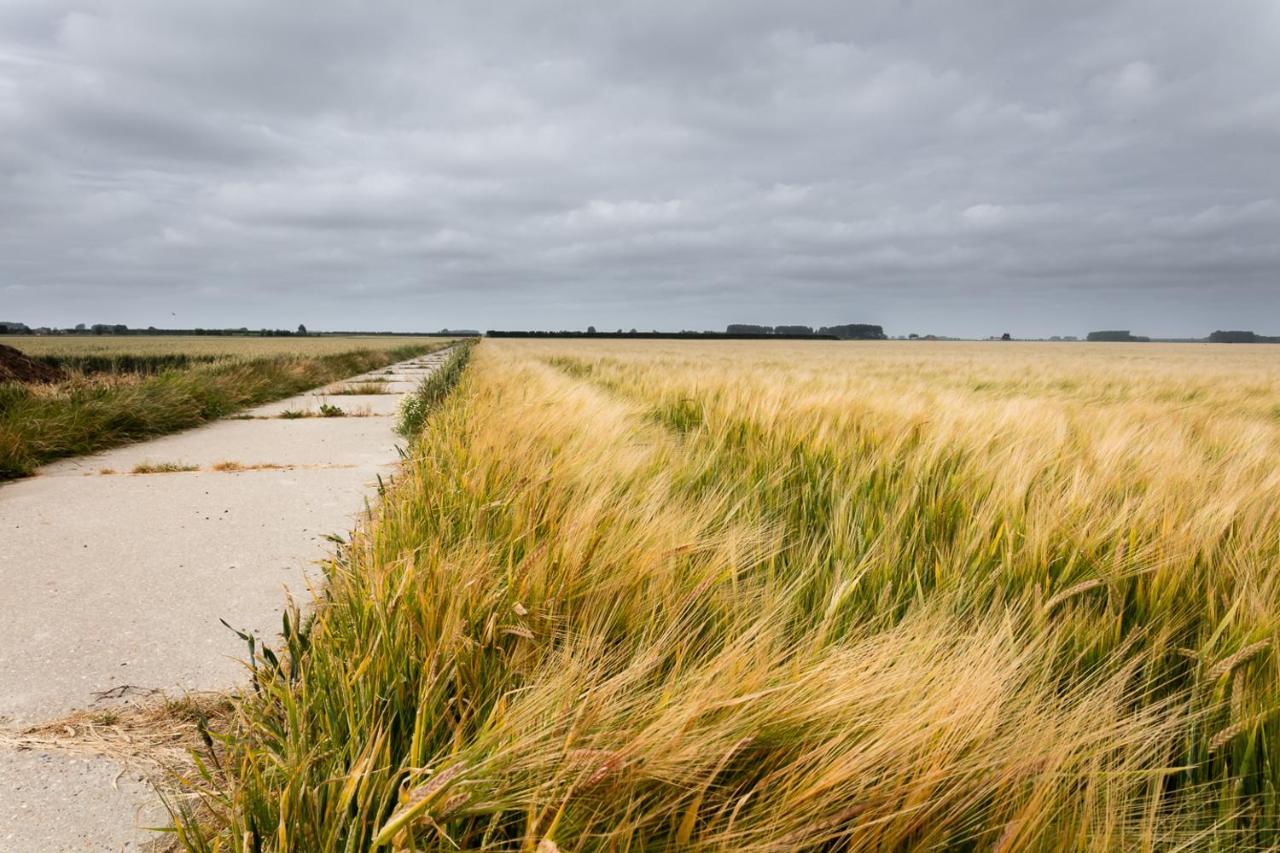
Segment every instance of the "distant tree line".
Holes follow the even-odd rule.
[[[816,330],[812,327],[800,325],[788,325],[770,326],[746,324],[728,324],[726,334],[746,334],[762,337],[818,337],[845,340],[886,340],[887,336],[881,326],[868,324],[850,324],[822,327]]]
[[[159,328],[152,326],[145,328],[131,328],[123,324],[78,324],[73,328],[62,329],[43,327],[33,329],[21,323],[0,322],[0,334],[58,335],[79,336],[85,335],[110,336],[208,336],[235,337],[282,337],[323,335],[328,336],[386,336],[417,337],[446,336],[454,337],[479,336],[479,330],[445,330],[430,332],[347,331],[310,332],[301,324],[295,329],[264,329],[252,330],[246,327],[232,328]]]
[[[657,339],[807,339],[846,340],[887,340],[882,326],[869,324],[846,324],[816,328],[803,325],[783,325],[729,324],[724,332],[685,330],[674,332],[623,330],[599,332],[593,326],[584,331],[489,330],[483,334],[490,337],[570,338],[582,337]],[[301,323],[296,329],[202,328],[131,328],[123,324],[78,324],[73,328],[61,329],[46,327],[32,328],[23,322],[3,321],[0,325],[0,334],[34,335],[227,336],[284,337],[316,335],[421,336],[469,337],[482,335],[478,329],[446,329],[430,332],[349,331],[310,332]],[[1239,344],[1260,343],[1280,344],[1280,336],[1267,336],[1244,330],[1215,330],[1206,338],[1176,339],[1183,342],[1202,342]],[[1094,342],[1151,342],[1151,337],[1135,335],[1130,330],[1100,330],[1088,333],[1086,340]],[[910,339],[941,339],[934,336],[911,334]],[[1076,340],[1072,336],[1054,337],[1049,340]],[[1010,340],[1011,336],[1006,332],[1001,339]]]
[[[613,339],[700,339],[743,340],[784,339],[818,339],[835,340],[835,336],[818,334],[798,335],[782,335],[770,333],[749,333],[694,331],[664,332],[654,331],[644,332],[633,330],[629,331],[599,332],[592,328],[585,332],[574,330],[546,331],[520,330],[487,330],[485,336],[493,338],[590,338]]]
[[[1251,331],[1235,330],[1216,330],[1209,335],[1207,339],[1199,339],[1212,343],[1230,343],[1234,344],[1263,343],[1280,343],[1280,336],[1264,336]],[[1148,342],[1153,340],[1149,337],[1132,335],[1128,330],[1107,330],[1090,332],[1087,337],[1087,341],[1102,342]],[[1181,339],[1188,341],[1196,339]]]
[[[1093,342],[1150,342],[1150,337],[1133,335],[1127,330],[1102,330],[1088,333],[1086,340]]]
[[[1280,336],[1267,336],[1259,335],[1251,331],[1229,330],[1231,331],[1216,330],[1207,339],[1212,343],[1280,343]]]

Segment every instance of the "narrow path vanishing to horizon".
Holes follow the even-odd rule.
[[[330,535],[345,535],[400,459],[394,418],[399,401],[448,356],[448,348],[250,410],[193,430],[44,466],[34,477],[0,485],[0,819],[0,853],[75,850],[143,850],[159,836],[146,828],[169,824],[143,766],[83,737],[49,744],[30,734],[72,714],[109,725],[120,711],[148,702],[231,690],[244,682],[245,643],[221,621],[274,645],[289,596],[303,606],[310,600],[309,579],[319,578],[315,563],[331,553]],[[381,383],[380,395],[335,394],[344,387],[372,379]],[[343,409],[343,417],[281,417],[284,412],[317,413],[325,403]],[[170,472],[134,473],[149,466]]]

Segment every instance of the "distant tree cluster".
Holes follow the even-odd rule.
[[[818,334],[831,336],[844,340],[885,340],[887,337],[881,325],[861,324],[845,324],[828,327],[823,327],[818,330]]]
[[[729,324],[726,328],[726,333],[732,335],[777,336],[799,337],[814,336],[827,337],[844,340],[886,340],[887,336],[881,326],[866,324],[846,324],[820,328],[815,332],[813,327],[798,325],[788,325],[770,326],[747,324]]]
[[[1251,331],[1228,330],[1230,331],[1216,330],[1207,339],[1212,343],[1280,343],[1280,337],[1259,335]]]
[[[1144,336],[1136,336],[1132,334],[1127,330],[1102,330],[1088,333],[1086,340],[1092,342],[1150,342],[1151,338]]]

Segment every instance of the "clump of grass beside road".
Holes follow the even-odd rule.
[[[428,415],[440,406],[449,393],[459,381],[469,361],[475,339],[467,339],[455,346],[441,365],[423,380],[415,390],[403,398],[398,411],[397,430],[402,436],[415,437],[422,429]]]
[[[425,341],[403,346],[310,355],[298,354],[229,359],[151,375],[112,374],[107,378],[77,374],[65,382],[49,385],[0,384],[0,480],[28,475],[40,465],[62,457],[85,454],[195,426],[223,416],[438,349],[449,341]]]

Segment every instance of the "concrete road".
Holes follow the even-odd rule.
[[[275,644],[287,593],[300,602],[309,600],[308,581],[320,575],[316,562],[331,552],[327,535],[350,531],[381,477],[392,474],[399,458],[393,415],[397,402],[443,359],[436,353],[262,407],[206,427],[47,466],[32,478],[0,486],[0,726],[16,729],[142,694],[231,689],[242,681],[245,646],[220,620]],[[144,828],[166,820],[154,794],[142,780],[105,760],[0,748],[0,851],[134,850],[155,836]],[[315,412],[323,402],[363,416],[280,418],[283,411]],[[379,395],[333,394],[368,377],[386,378]],[[135,466],[173,464],[198,470],[134,475]]]
[[[168,826],[169,816],[145,778],[104,759],[58,753],[0,750],[0,849],[7,853],[55,851],[144,851],[159,834],[145,828]]]

